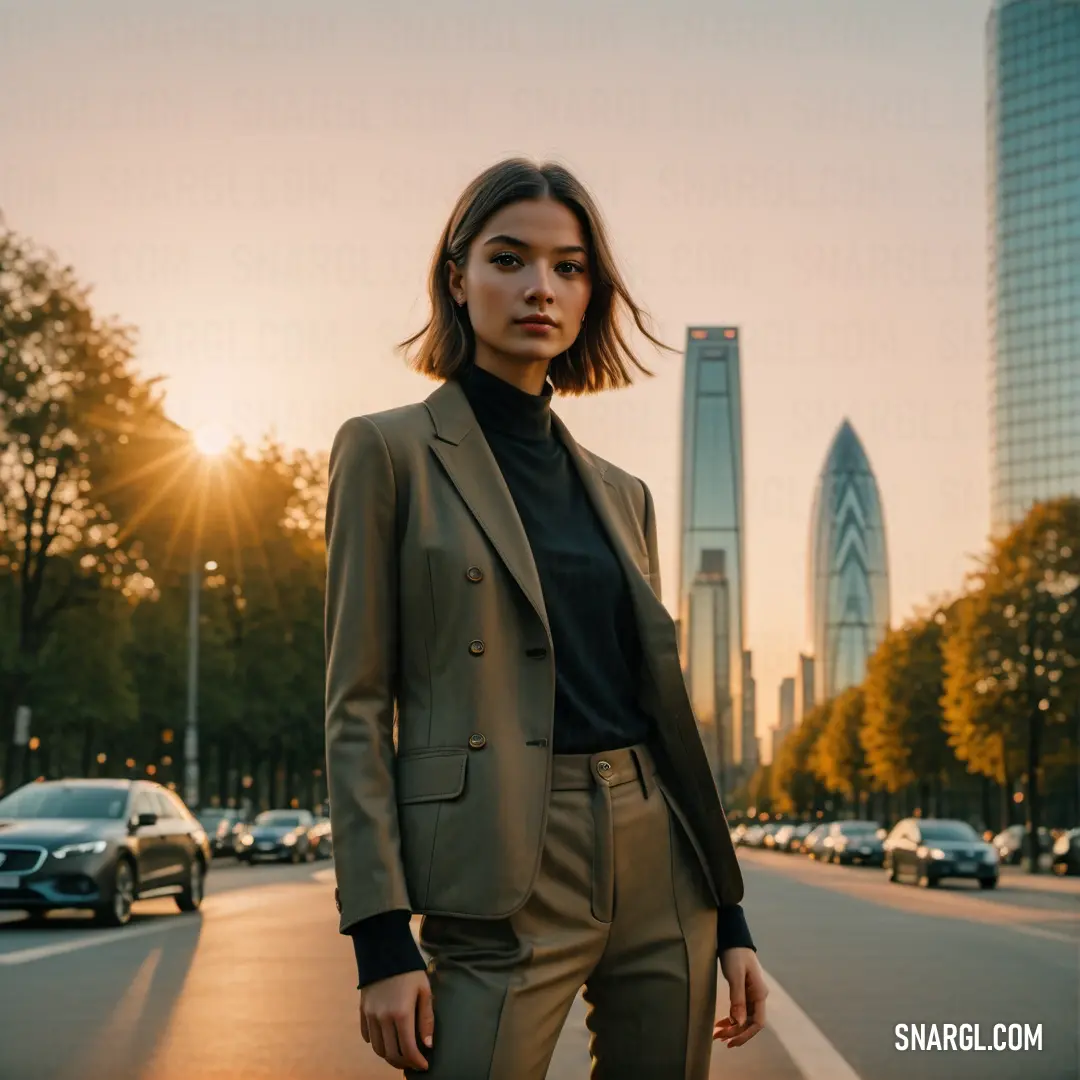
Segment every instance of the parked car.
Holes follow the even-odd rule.
[[[884,865],[893,883],[905,878],[928,887],[933,887],[946,878],[965,878],[978,880],[980,887],[988,890],[998,884],[999,862],[995,847],[983,840],[969,823],[956,819],[933,819],[907,818],[897,823],[886,839]]]
[[[860,863],[881,866],[884,858],[883,838],[885,834],[879,822],[863,820],[846,820],[832,823],[822,843],[825,852],[824,857],[826,861],[842,864]]]
[[[233,808],[209,808],[199,811],[197,817],[209,836],[214,857],[236,855],[237,826],[245,824],[242,812]]]
[[[1065,832],[1056,839],[1052,851],[1052,867],[1054,872],[1060,875],[1080,874],[1080,826]]]
[[[333,845],[330,819],[326,817],[317,817],[309,833],[310,841],[316,859],[324,859],[332,857],[333,851]]]
[[[993,838],[992,843],[996,850],[1001,863],[1014,865],[1021,863],[1026,851],[1024,842],[1026,834],[1026,825],[1016,824],[1007,827]],[[1038,832],[1040,853],[1046,853],[1051,851],[1054,841],[1052,836],[1047,828],[1040,828]]]
[[[762,841],[762,846],[767,849],[771,850],[775,848],[776,842],[776,837],[784,826],[779,823],[769,823],[764,826],[765,832]]]
[[[309,831],[314,824],[314,818],[310,811],[302,810],[282,809],[262,812],[238,836],[237,858],[240,862],[248,864],[264,859],[297,863],[301,861],[310,861],[314,856]]]
[[[781,825],[768,841],[766,845],[774,850],[783,851],[794,832],[795,826],[789,823]]]
[[[0,800],[0,909],[26,910],[36,920],[56,909],[89,909],[105,925],[122,926],[129,922],[134,901],[172,895],[180,911],[193,912],[201,906],[205,877],[211,862],[211,845],[204,829],[179,798],[162,786],[148,781],[71,779],[27,784]]]
[[[789,853],[801,850],[801,846],[806,837],[816,826],[811,823],[802,823],[792,826],[792,830],[788,836],[781,842],[777,842],[777,849]]]
[[[823,859],[827,851],[824,842],[829,832],[832,822],[824,822],[819,824],[808,833],[801,846],[801,850],[812,858],[817,859]]]
[[[765,828],[760,824],[755,823],[748,826],[742,840],[742,844],[747,847],[756,848],[760,847],[765,835]]]

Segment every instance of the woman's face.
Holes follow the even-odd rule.
[[[561,202],[548,198],[508,204],[490,218],[472,242],[464,269],[449,261],[449,286],[455,302],[465,302],[476,340],[478,365],[495,369],[541,366],[545,374],[549,361],[569,348],[578,336],[592,290],[585,236],[575,214]],[[540,329],[521,320],[540,315],[549,317],[553,324]]]

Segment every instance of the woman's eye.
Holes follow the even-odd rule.
[[[513,265],[519,261],[517,256],[512,253],[507,252],[497,254],[492,258],[491,262],[505,267]],[[566,261],[558,265],[557,269],[564,269],[569,268],[572,272],[585,273],[585,268],[579,264],[571,261]],[[510,260],[500,262],[500,260]]]

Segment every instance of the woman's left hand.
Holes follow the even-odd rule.
[[[730,1011],[727,1017],[716,1021],[713,1034],[714,1040],[723,1039],[729,1048],[741,1046],[759,1032],[765,1026],[765,1000],[768,993],[763,974],[755,950],[738,946],[720,953],[720,966],[729,987]]]

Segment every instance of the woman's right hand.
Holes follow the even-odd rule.
[[[412,1068],[426,1072],[428,1064],[417,1043],[417,1033],[428,1049],[433,1045],[434,1019],[430,981],[426,971],[411,971],[372,983],[361,990],[360,1013],[362,1035],[378,1055],[397,1068]]]

